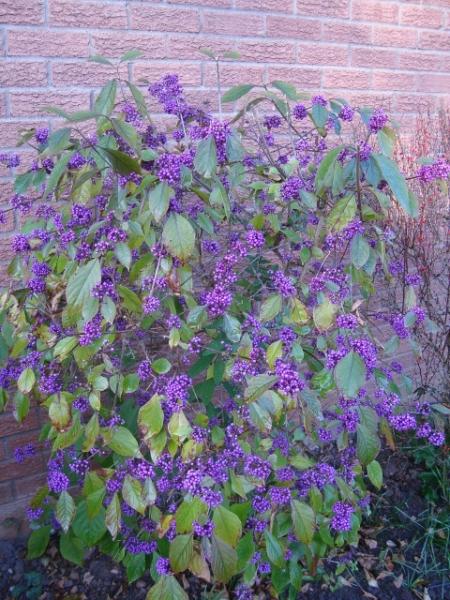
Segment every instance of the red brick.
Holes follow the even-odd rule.
[[[351,49],[351,65],[353,66],[369,68],[378,68],[388,66],[395,69],[398,63],[399,50],[395,50],[376,48],[363,48],[360,47]]]
[[[264,20],[262,16],[245,13],[239,14],[233,14],[229,12],[203,12],[203,24],[202,31],[211,34],[223,34],[237,36],[260,36],[265,34],[265,27]]]
[[[245,82],[257,84],[260,84],[264,82],[266,69],[264,66],[253,66],[225,63],[220,64],[220,76],[223,89],[224,88]],[[215,65],[207,62],[204,66],[204,85],[208,87],[214,87],[216,84],[217,78]]]
[[[230,40],[219,36],[216,37],[169,35],[167,41],[166,57],[171,59],[180,60],[191,60],[200,59],[205,60],[205,56],[199,50],[203,48],[213,49],[216,54],[221,55],[225,52],[229,51],[233,49],[233,45]]]
[[[394,106],[396,111],[403,112],[409,112],[416,113],[420,110],[424,111],[428,110],[433,110],[435,103],[434,97],[430,95],[408,94],[397,94],[394,99]]]
[[[12,483],[11,481],[7,481],[5,482],[0,484],[0,500],[1,504],[5,504],[12,501],[14,498],[14,493]]]
[[[390,71],[374,71],[372,79],[372,88],[376,90],[384,90],[411,91],[416,91],[416,75],[412,74],[402,73]]]
[[[370,72],[347,70],[331,70],[327,69],[324,71],[323,86],[326,89],[330,88],[345,89],[366,89],[370,88],[371,76]]]
[[[352,7],[352,15],[353,19],[373,22],[398,23],[398,15],[399,11],[397,3],[367,0],[353,0]]]
[[[421,6],[401,6],[400,23],[405,25],[416,26],[420,28],[440,28],[444,20],[444,11],[438,9]]]
[[[44,467],[43,457],[39,454],[28,458],[22,463],[18,463],[15,461],[8,461],[2,463],[0,471],[0,482],[2,482],[27,476],[42,472]]]
[[[90,103],[90,98],[88,93],[66,91],[56,92],[50,92],[32,92],[10,93],[11,109],[11,113],[13,117],[26,116],[47,116],[50,114],[45,109],[46,106],[52,106],[60,108],[69,112],[74,111],[89,109]]]
[[[154,82],[163,76],[168,73],[179,72],[181,81],[183,85],[194,86],[200,86],[202,78],[201,73],[201,67],[200,63],[183,63],[183,67],[180,72],[178,63],[160,62],[144,62],[140,61],[133,64],[132,69],[132,80],[139,83],[143,80],[147,82]]]
[[[33,476],[21,478],[14,481],[14,485],[17,498],[29,497],[34,495],[38,488],[42,487],[46,482],[46,478],[45,469],[41,468],[42,473],[31,475]]]
[[[131,29],[138,29],[148,31],[158,31],[162,32],[167,31],[177,32],[181,29],[185,32],[200,32],[200,20],[198,10],[194,9],[165,8],[139,3],[134,3],[129,6],[130,21]]]
[[[186,90],[185,94],[188,101],[196,105],[201,107],[205,110],[209,110],[213,112],[218,112],[218,104],[217,91],[214,85],[213,88],[207,93],[203,90]]]
[[[49,7],[49,22],[51,26],[55,26],[79,28],[127,28],[127,22],[126,7],[122,4],[89,1],[89,2],[77,0],[50,0]]]
[[[360,44],[370,43],[372,38],[372,30],[371,26],[364,24],[329,22],[324,22],[322,28],[322,40],[330,42],[338,42]]]
[[[244,9],[261,11],[276,12],[293,12],[294,0],[235,0],[235,7],[238,9]],[[213,2],[216,0],[210,0]]]
[[[45,62],[38,62],[12,61],[2,60],[0,63],[0,87],[32,87],[45,86],[47,83],[47,70]]]
[[[150,59],[158,59],[166,57],[166,52],[165,39],[162,35],[156,34],[135,33],[123,31],[114,31],[109,33],[104,32],[92,35],[92,41],[96,53],[113,58],[116,58],[133,48],[141,51],[143,57]]]
[[[349,60],[349,50],[347,47],[335,45],[323,45],[299,44],[298,49],[298,61],[300,64],[317,65],[329,65],[344,66],[348,64]]]
[[[168,0],[168,4],[178,4],[200,6],[207,6],[219,8],[226,7],[231,7],[233,3],[232,0]]]
[[[6,117],[7,110],[6,99],[6,94],[4,94],[0,93],[0,117]]]
[[[10,208],[9,204],[0,204],[0,211],[4,211],[6,208],[7,212],[5,214],[5,222],[0,224],[0,233],[4,234],[5,233],[10,233],[14,231],[16,227],[16,222],[15,218],[14,211],[8,210]],[[11,196],[11,194],[6,197],[1,197],[0,199],[2,203]],[[1,448],[0,451],[0,460],[2,460],[1,455]],[[1,181],[0,183],[0,195],[1,193]]]
[[[440,74],[420,74],[418,82],[418,91],[430,93],[443,93],[449,95],[450,93],[450,75]]]
[[[53,85],[59,87],[67,87],[76,86],[85,87],[102,86],[109,80],[116,76],[116,71],[107,65],[85,61],[80,62],[53,62],[51,65],[51,80]],[[124,63],[119,71],[123,77],[127,78],[127,67]]]
[[[440,51],[450,50],[450,33],[445,32],[422,31],[420,34],[419,47],[423,49],[442,50]]]
[[[89,54],[89,37],[87,33],[77,32],[61,32],[37,30],[12,30],[8,32],[8,51],[10,56],[15,56],[62,57],[87,57]]]
[[[34,430],[39,427],[38,413],[36,408],[32,408],[26,419],[23,423],[18,423],[10,410],[0,415],[0,438],[19,433]]]
[[[330,17],[342,17],[344,18],[349,16],[350,0],[317,0],[313,1],[309,0],[297,0],[297,13],[300,15],[306,15]]]
[[[441,54],[433,54],[422,52],[401,52],[399,55],[399,67],[405,69],[423,71],[438,71],[445,70],[445,59],[446,57]]]
[[[22,25],[40,24],[44,22],[44,0],[0,0],[0,23],[3,25],[9,24]]]
[[[363,106],[373,106],[382,107],[386,109],[391,114],[391,108],[393,95],[390,93],[363,92],[359,91],[360,92],[352,92],[346,93],[346,98],[350,103],[351,105],[360,107]]]
[[[277,62],[282,63],[291,63],[296,61],[296,56],[295,45],[289,42],[273,41],[242,41],[237,43],[237,50],[242,60],[269,63]]]
[[[379,26],[375,26],[373,32],[373,42],[375,45],[406,48],[410,47],[414,49],[417,45],[417,30],[413,28],[410,29],[406,28]]]
[[[41,453],[45,451],[45,442],[39,441],[40,428],[35,430],[27,431],[21,433],[17,433],[13,435],[7,436],[4,439],[8,461],[14,457],[14,450],[18,447],[23,447],[31,442],[37,453],[43,454]]]
[[[269,68],[269,72],[268,77],[269,81],[280,79],[291,83],[295,85],[299,88],[312,88],[316,89],[320,86],[321,74],[320,70],[316,69],[309,69],[298,67],[278,67],[276,68]]]
[[[317,41],[321,39],[321,26],[320,21],[309,19],[303,19],[295,17],[290,17],[279,15],[268,15],[266,19],[267,29],[267,35],[271,37],[292,38],[304,40],[313,40]]]

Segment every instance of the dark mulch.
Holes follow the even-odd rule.
[[[450,600],[450,584],[440,569],[430,569],[424,574],[417,576],[414,565],[420,565],[422,546],[412,542],[419,537],[422,515],[428,515],[429,505],[421,491],[417,468],[402,454],[389,455],[384,464],[386,485],[377,502],[372,519],[363,530],[359,546],[346,554],[346,567],[339,576],[334,575],[338,559],[326,565],[327,577],[321,582],[305,583],[298,600],[358,600],[366,598],[370,600]],[[74,566],[63,559],[58,552],[56,542],[52,543],[44,556],[35,560],[26,560],[25,541],[0,541],[0,600],[11,600],[15,598],[22,600],[144,600],[151,583],[150,576],[145,576],[131,585],[127,584],[122,568],[106,557],[94,552],[87,558],[83,567]],[[207,600],[205,584],[200,580],[183,578],[183,583],[190,599]],[[445,565],[444,545],[434,547],[436,554],[436,564]],[[254,597],[259,600],[273,598],[269,591],[261,589]],[[214,597],[224,599],[229,597],[224,593]]]

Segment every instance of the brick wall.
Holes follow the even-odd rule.
[[[142,0],[0,0],[0,151],[14,148],[19,129],[51,122],[42,107],[49,104],[58,105],[70,111],[88,107],[92,99],[92,91],[110,78],[110,71],[102,65],[85,62],[90,54],[97,53],[116,58],[126,51],[137,47],[144,55],[129,66],[128,76],[137,81],[142,77],[153,81],[166,72],[178,72],[191,95],[214,98],[215,69],[198,51],[200,47],[238,51],[241,59],[223,64],[222,75],[225,86],[249,81],[258,83],[275,79],[287,80],[306,90],[323,90],[355,102],[388,104],[392,112],[407,123],[419,107],[430,106],[435,109],[450,96],[450,0],[169,0],[160,3]],[[0,417],[0,515],[14,515],[16,508],[42,478],[43,459],[40,455],[18,467],[12,460],[12,449],[35,437],[40,417],[36,414],[21,427],[16,424],[10,414]],[[9,255],[9,237],[18,224],[11,218],[0,230],[0,278]],[[7,203],[11,188],[10,174],[0,170],[0,206]]]

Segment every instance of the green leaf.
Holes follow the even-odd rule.
[[[141,173],[141,168],[137,160],[131,157],[127,154],[118,150],[101,147],[98,147],[101,152],[106,156],[106,158],[111,165],[115,172],[121,175],[128,175],[131,173]]]
[[[101,309],[101,314],[105,320],[109,323],[113,323],[115,319],[117,311],[116,306],[114,302],[111,297],[105,296],[102,302]]]
[[[295,101],[299,99],[299,96],[296,89],[292,84],[279,80],[271,81],[271,85],[282,92],[288,99]]]
[[[228,544],[224,542],[215,535],[213,534],[211,546],[211,565],[216,580],[221,583],[226,583],[237,573],[237,554],[235,549]]]
[[[385,126],[384,128],[377,132],[377,137],[378,143],[381,149],[382,153],[389,157],[392,156],[396,140],[396,136],[394,130]]]
[[[241,330],[241,325],[238,319],[226,313],[223,318],[224,327],[224,331],[227,337],[231,342],[236,343],[240,341],[242,333]]]
[[[316,326],[319,331],[325,331],[333,325],[335,316],[339,308],[338,306],[334,304],[326,297],[324,301],[320,304],[314,307],[313,312],[313,319]]]
[[[129,247],[126,243],[122,242],[117,242],[114,252],[116,257],[123,266],[129,271],[131,265],[132,259],[132,255],[131,251]]]
[[[354,398],[356,397],[361,387],[364,385],[366,377],[366,370],[365,365],[358,353],[351,351],[343,358],[339,360],[335,368],[334,374],[336,383],[338,387],[347,397]]]
[[[146,600],[189,600],[188,596],[173,575],[168,576],[162,576],[154,586],[149,591],[146,597]]]
[[[84,265],[79,267],[71,277],[69,278],[66,291],[66,296],[68,304],[75,306],[81,306],[91,298],[91,294],[94,287],[101,282],[101,267],[98,259],[93,259]]]
[[[160,432],[163,426],[164,418],[164,414],[161,405],[162,396],[155,394],[150,400],[139,409],[138,418],[138,424],[139,430],[145,441]]]
[[[89,547],[93,546],[99,542],[106,532],[105,519],[105,509],[102,507],[94,517],[90,518],[88,513],[86,501],[83,501],[78,504],[75,518],[72,524],[72,528],[77,537],[81,539]]]
[[[329,231],[339,232],[353,220],[356,214],[356,200],[354,195],[347,195],[336,202],[326,219],[326,224]]]
[[[126,574],[129,584],[139,579],[144,573],[146,569],[146,564],[145,557],[144,553],[140,553],[134,555],[130,554],[126,555],[123,562],[126,567]]]
[[[317,197],[312,193],[305,190],[301,190],[300,193],[300,198],[307,208],[314,211],[317,210]]]
[[[282,356],[283,350],[283,344],[281,340],[278,340],[269,345],[266,351],[266,359],[270,369],[273,369],[276,361],[278,359]]]
[[[31,560],[40,557],[45,551],[48,545],[50,538],[51,526],[44,526],[32,531],[28,539],[27,548],[27,559]]]
[[[164,226],[162,234],[162,241],[167,249],[172,255],[184,260],[190,257],[193,253],[195,246],[195,232],[189,221],[184,217],[177,213],[172,213],[167,220]]]
[[[139,152],[141,148],[141,144],[140,139],[134,127],[130,124],[121,119],[111,118],[110,121],[114,128],[116,132],[130,147]]]
[[[227,191],[221,182],[217,181],[214,186],[211,192],[210,197],[210,202],[212,206],[218,206],[224,209],[224,212],[227,219],[230,217],[231,210]]]
[[[246,401],[251,402],[259,398],[263,394],[271,388],[278,378],[275,375],[261,374],[260,375],[252,376],[247,378],[247,386],[245,390],[244,395]]]
[[[188,533],[192,531],[193,521],[197,520],[200,515],[206,512],[207,507],[199,498],[195,497],[191,500],[185,499],[180,505],[175,513],[176,527],[177,533]]]
[[[126,475],[123,484],[122,491],[122,495],[125,501],[129,506],[142,515],[144,514],[146,507],[142,497],[142,486],[140,482],[129,475]]]
[[[357,456],[363,465],[367,465],[374,460],[380,451],[381,445],[380,441],[376,432],[370,429],[366,426],[360,423],[357,427]]]
[[[372,156],[379,168],[381,172],[383,179],[385,179],[398,202],[409,215],[415,218],[418,216],[418,208],[417,199],[410,193],[405,180],[394,161],[387,157],[381,154],[372,154]]]
[[[70,139],[71,128],[61,128],[56,131],[49,137],[47,146],[45,149],[45,155],[57,154],[66,149]]]
[[[223,506],[219,506],[214,510],[213,519],[215,526],[215,535],[223,541],[233,547],[237,545],[238,541],[242,534],[242,525],[240,519],[233,513]]]
[[[209,135],[209,136],[201,140],[197,148],[194,160],[194,165],[199,174],[204,176],[205,178],[210,179],[216,171],[217,163],[217,156],[215,140],[213,136]]]
[[[139,457],[140,455],[138,442],[131,432],[126,427],[119,426],[114,429],[111,439],[107,445],[115,452],[121,456],[128,457]]]
[[[329,187],[331,185],[334,168],[334,164],[337,159],[338,154],[340,153],[343,148],[342,146],[334,149],[327,153],[325,157],[322,160],[316,173],[315,186],[319,194],[325,187]]]
[[[169,207],[169,200],[174,195],[174,191],[166,182],[162,182],[150,191],[148,198],[149,198],[149,209],[156,222],[159,223],[165,215]]]
[[[20,423],[24,421],[24,419],[28,416],[30,408],[30,396],[22,394],[21,392],[17,392],[14,397],[14,416],[16,420]]]
[[[170,435],[176,437],[183,438],[189,435],[192,430],[190,424],[185,415],[183,411],[177,411],[172,415],[168,424],[168,431]]]
[[[364,237],[360,234],[356,234],[352,240],[350,249],[351,253],[351,259],[354,266],[358,269],[362,268],[366,264],[369,259],[370,255],[370,249],[369,245]]]
[[[63,393],[59,393],[52,396],[52,400],[49,407],[48,412],[49,417],[53,425],[59,429],[61,429],[67,426],[70,420],[70,410],[69,405],[65,396],[63,391]]]
[[[67,533],[73,518],[75,514],[75,504],[73,499],[67,491],[63,491],[60,495],[56,507],[56,517],[64,532]]]
[[[145,98],[140,90],[131,82],[127,81],[126,83],[132,95],[141,116],[149,118],[149,112],[146,103]]]
[[[104,57],[100,55],[96,54],[92,55],[87,59],[91,62],[94,62],[111,66],[114,66],[113,63]]]
[[[252,533],[247,533],[239,542],[237,546],[236,550],[238,557],[238,570],[244,569],[250,561],[255,551],[255,545],[253,539]]]
[[[266,544],[266,549],[267,555],[272,564],[281,567],[284,565],[284,554],[282,546],[270,531],[266,530],[264,533]]]
[[[121,510],[119,498],[117,493],[115,493],[112,498],[106,510],[105,524],[112,538],[115,539],[121,527]]]
[[[48,178],[46,188],[41,201],[45,201],[48,197],[57,187],[60,179],[66,169],[67,165],[69,161],[72,157],[74,153],[73,151],[66,153],[62,155],[53,168],[51,173]]]
[[[117,289],[119,294],[123,301],[124,306],[131,312],[140,313],[141,311],[141,301],[137,294],[128,288],[118,284]]]
[[[383,482],[383,473],[382,468],[380,464],[377,460],[373,460],[366,466],[368,478],[371,482],[377,489],[381,489]]]
[[[167,359],[162,357],[153,361],[152,366],[153,371],[158,374],[164,374],[168,373],[171,369],[172,365],[171,364]]]
[[[322,128],[326,125],[328,118],[329,113],[327,109],[321,105],[315,103],[312,108],[312,118],[317,128]]]
[[[169,557],[172,570],[176,573],[185,571],[188,568],[193,556],[193,534],[177,535],[174,540],[170,544]]]
[[[109,116],[114,108],[115,100],[116,96],[117,84],[116,80],[111,80],[103,87],[96,99],[94,103],[94,111],[102,115]]]
[[[297,298],[293,298],[291,301],[292,303],[292,311],[290,316],[293,322],[297,324],[305,324],[309,319],[307,310],[305,305]]]
[[[18,389],[24,394],[28,394],[32,389],[36,380],[34,372],[30,367],[28,367],[22,371],[17,382]]]
[[[279,313],[282,307],[282,298],[280,294],[275,294],[268,297],[262,304],[260,309],[259,318],[261,321],[265,322],[273,320]]]
[[[72,534],[70,533],[65,533],[60,536],[59,544],[59,548],[62,556],[67,560],[82,567],[84,556],[84,551],[83,542]]]
[[[291,515],[295,534],[298,540],[306,544],[310,544],[313,540],[315,524],[315,517],[313,509],[307,504],[294,499],[291,503]]]
[[[229,89],[222,97],[222,102],[226,103],[229,102],[234,102],[248,93],[254,88],[254,84],[240,84]]]
[[[125,62],[134,60],[142,56],[142,52],[140,50],[134,49],[129,51],[128,51],[123,54],[120,59],[120,62]]]
[[[59,358],[60,361],[63,361],[79,343],[78,337],[74,336],[68,336],[58,341],[53,350],[53,354],[54,358]]]

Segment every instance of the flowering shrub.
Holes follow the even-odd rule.
[[[55,112],[67,122],[58,131],[31,130],[22,139],[37,150],[34,165],[16,178],[11,208],[29,217],[12,242],[13,258],[9,272],[16,284],[1,296],[2,403],[12,402],[17,419],[24,420],[33,401],[49,411],[41,436],[51,448],[47,485],[37,491],[28,511],[33,530],[29,542],[30,557],[44,553],[52,529],[59,531],[61,555],[79,564],[87,548],[95,546],[124,564],[131,581],[150,568],[154,581],[148,599],[187,598],[175,575],[184,571],[234,590],[236,598],[249,598],[255,581],[267,581],[273,595],[297,596],[304,574],[314,575],[324,558],[357,541],[363,513],[369,510],[371,492],[382,487],[382,469],[376,459],[383,439],[393,444],[393,430],[415,430],[439,446],[444,436],[428,422],[429,404],[404,409],[412,384],[374,333],[378,320],[387,321],[396,336],[404,337],[427,317],[412,301],[401,315],[371,305],[371,297],[387,271],[385,215],[392,200],[414,218],[418,206],[392,156],[395,134],[384,111],[354,108],[342,101],[315,96],[302,104],[294,87],[278,81],[259,89],[233,121],[219,120],[187,102],[177,76],[170,74],[148,89],[170,118],[161,129],[151,120],[143,94],[131,83],[112,80],[99,93],[92,111]],[[226,92],[223,103],[243,99],[254,86],[242,84]],[[83,122],[95,124],[95,132],[87,135]],[[17,167],[16,156],[2,158]]]
[[[419,217],[412,220],[407,214],[399,212],[394,206],[389,210],[389,217],[394,235],[388,250],[390,268],[395,274],[386,290],[386,301],[398,305],[399,311],[412,289],[407,287],[413,285],[417,301],[425,310],[430,320],[427,327],[419,328],[415,333],[420,345],[417,355],[417,378],[420,385],[418,392],[432,394],[436,397],[449,399],[450,390],[448,384],[450,376],[450,339],[448,335],[450,327],[450,231],[448,226],[449,198],[447,182],[450,169],[447,161],[450,157],[450,109],[434,114],[421,113],[417,116],[415,127],[411,140],[401,140],[396,149],[396,154],[399,164],[406,170],[411,172],[414,164],[422,163],[417,175],[409,183],[419,199]]]

